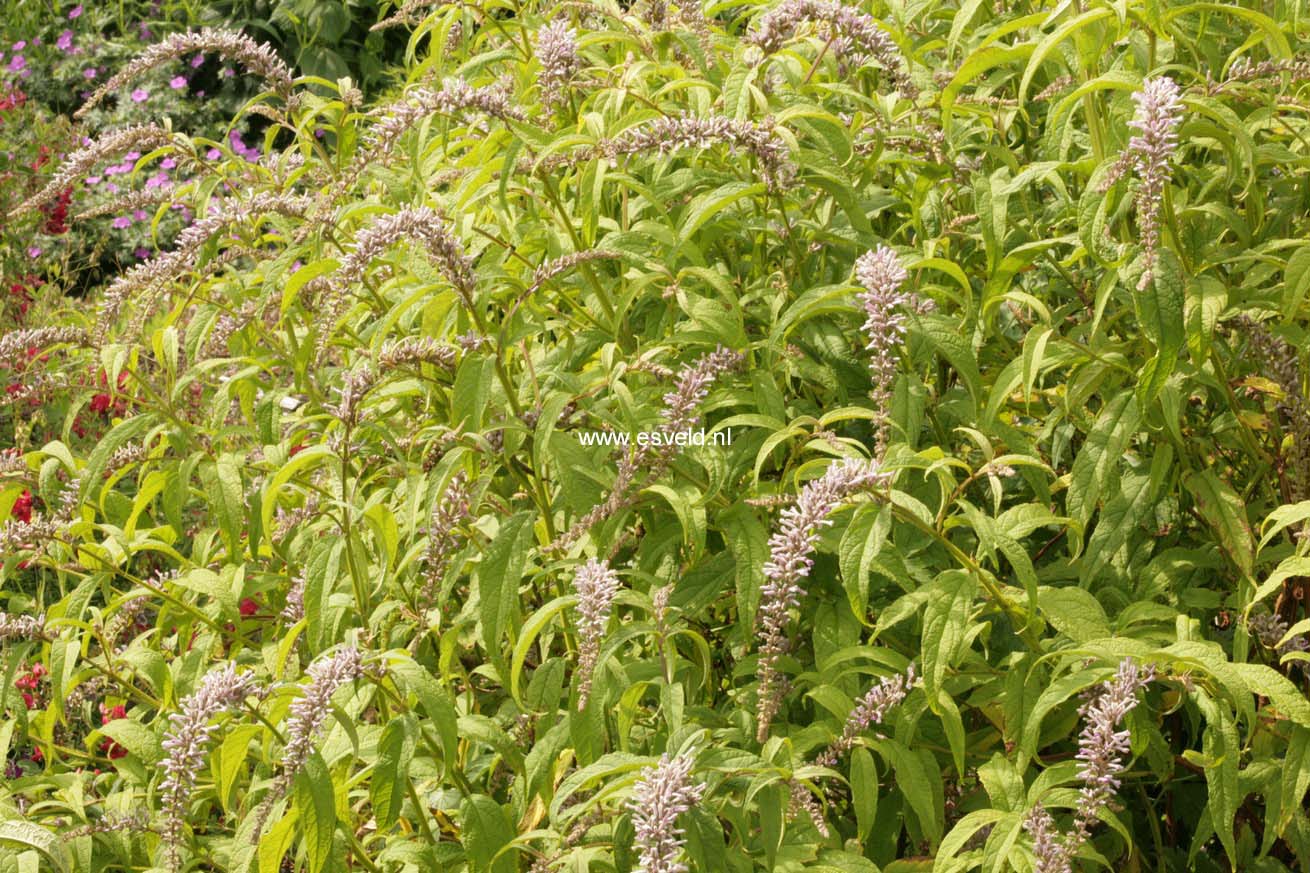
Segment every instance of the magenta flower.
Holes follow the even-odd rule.
[[[169,84],[172,89],[179,90],[187,86],[187,81],[185,77],[179,75],[170,80]]]
[[[149,92],[142,88],[137,88],[131,92],[131,98],[134,102],[139,103],[143,102],[149,98]]]
[[[101,181],[101,176],[90,176],[85,179],[85,184],[88,186],[93,186],[98,185]]]
[[[11,47],[12,50],[16,52],[21,51],[27,46],[26,41],[21,40],[14,43]]]
[[[190,65],[193,68],[199,68],[204,62],[204,58],[203,54],[198,54],[191,60]]]
[[[150,256],[150,252],[147,248],[139,247],[134,252],[135,257],[139,260],[144,260]]]
[[[83,5],[78,3],[68,14],[68,20],[74,20],[82,15],[83,11]]]
[[[177,165],[175,159],[168,157],[161,161],[160,167],[165,170],[174,169]]]
[[[83,74],[84,78],[88,80],[94,79],[97,75],[97,71],[95,67],[91,67],[84,69]]]
[[[70,29],[66,29],[59,36],[56,41],[56,47],[62,51],[67,52],[72,48],[73,33]]]
[[[112,194],[116,194],[120,190],[118,186],[114,183],[110,182],[106,182],[105,188],[108,192]]]
[[[143,221],[147,219],[147,214],[144,210],[136,209],[133,214],[133,219],[136,221]]]
[[[12,58],[7,67],[10,72],[17,72],[24,69],[26,62],[24,56],[20,55],[17,55]]]
[[[32,246],[28,248],[27,253],[29,257],[34,259],[38,257],[42,254],[42,249],[36,246]]]
[[[211,148],[206,154],[206,158],[209,160],[219,160],[222,156],[220,150],[216,148]]]
[[[112,225],[115,229],[125,229],[131,226],[132,222],[131,218],[127,216],[118,216],[113,220]]]

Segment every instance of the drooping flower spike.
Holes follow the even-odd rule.
[[[204,677],[195,691],[181,702],[180,711],[170,716],[170,729],[161,744],[166,753],[162,766],[166,775],[160,786],[164,818],[161,832],[171,870],[179,869],[183,824],[189,811],[190,798],[198,774],[204,763],[209,741],[216,728],[210,721],[218,713],[238,706],[260,690],[250,673],[237,674],[234,663],[227,662]]]
[[[770,558],[762,569],[767,580],[762,587],[757,620],[757,633],[760,640],[757,738],[761,743],[767,739],[770,724],[780,705],[778,661],[790,646],[787,630],[789,610],[798,605],[806,592],[802,584],[813,566],[812,552],[818,541],[820,528],[832,524],[827,516],[850,495],[886,482],[888,478],[873,461],[848,459],[832,464],[822,476],[804,485],[793,504],[782,511],[780,524],[769,540]]]
[[[1078,775],[1082,785],[1074,812],[1073,826],[1068,834],[1061,835],[1050,813],[1039,803],[1024,820],[1024,826],[1032,838],[1036,873],[1071,873],[1073,858],[1090,836],[1092,826],[1117,794],[1129,747],[1130,731],[1118,728],[1124,718],[1138,703],[1137,693],[1156,677],[1153,666],[1140,667],[1129,657],[1121,662],[1115,676],[1101,684],[1088,702],[1079,709],[1085,721],[1076,758],[1080,763]]]

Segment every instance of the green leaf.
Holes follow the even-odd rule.
[[[1198,697],[1202,711],[1206,717],[1207,725],[1202,737],[1202,751],[1206,758],[1204,773],[1208,791],[1208,807],[1213,825],[1231,863],[1237,864],[1237,852],[1233,826],[1236,812],[1242,800],[1238,787],[1239,779],[1240,743],[1235,725],[1231,717],[1221,705]]]
[[[337,823],[334,787],[326,765],[317,750],[312,750],[300,772],[295,777],[294,796],[308,860],[308,873],[321,873],[328,861],[332,850],[333,835]]]
[[[941,790],[941,775],[930,751],[923,749],[912,751],[894,740],[878,741],[879,751],[890,759],[895,775],[896,787],[901,791],[918,821],[921,829],[934,845],[941,840],[944,825],[942,811],[936,796]]]
[[[1106,403],[1073,463],[1066,503],[1070,514],[1084,530],[1112,474],[1118,467],[1140,421],[1139,405],[1132,393],[1125,391],[1117,394]]]
[[[1301,727],[1310,727],[1310,703],[1302,692],[1284,675],[1271,667],[1263,664],[1245,663],[1233,663],[1231,668],[1257,693],[1268,698],[1274,709],[1285,719],[1289,719]]]
[[[863,504],[856,509],[840,541],[838,555],[843,584],[853,613],[861,622],[868,624],[869,575],[874,561],[887,538],[891,528],[891,509],[888,505]]]
[[[1119,480],[1119,491],[1106,504],[1101,511],[1080,563],[1080,583],[1088,586],[1129,542],[1131,536],[1149,514],[1152,491],[1150,475],[1126,472]]]
[[[717,214],[739,200],[765,193],[766,189],[764,183],[750,183],[737,181],[728,183],[712,191],[699,195],[692,203],[679,223],[679,234],[682,241],[690,240],[697,231],[707,222],[715,218]]]
[[[200,475],[220,526],[227,547],[229,560],[236,560],[242,555],[241,534],[245,525],[245,503],[240,471],[234,455],[226,452],[216,463],[201,465]]]
[[[1156,347],[1156,355],[1143,371],[1137,389],[1139,404],[1145,407],[1157,396],[1174,369],[1176,360],[1186,341],[1185,308],[1185,287],[1179,262],[1169,249],[1160,249],[1157,253],[1157,261],[1153,273],[1153,281],[1133,295],[1139,322],[1144,333]]]
[[[760,838],[763,845],[765,868],[771,870],[776,868],[777,855],[782,844],[786,828],[786,815],[788,807],[788,794],[782,785],[774,783],[764,787],[755,795],[760,825]]]
[[[98,731],[108,737],[137,757],[146,765],[154,765],[163,759],[163,751],[159,740],[150,729],[138,722],[125,718],[113,720],[105,724]]]
[[[1296,249],[1288,259],[1283,272],[1283,285],[1282,316],[1285,321],[1293,321],[1300,311],[1307,294],[1310,290],[1310,243]]]
[[[1208,2],[1191,2],[1167,9],[1161,17],[1162,24],[1168,24],[1178,17],[1194,13],[1212,13],[1231,15],[1242,19],[1262,31],[1272,54],[1282,58],[1290,57],[1292,52],[1291,48],[1277,21],[1258,11],[1226,3]]]
[[[1029,86],[1034,76],[1052,50],[1076,31],[1115,14],[1114,10],[1108,7],[1097,7],[1082,13],[1067,21],[1050,34],[1043,38],[1033,51],[1019,85],[1017,98],[1021,106],[1025,102]]]
[[[405,653],[392,651],[387,654],[388,672],[399,680],[398,684],[407,692],[415,694],[427,717],[436,727],[445,757],[445,772],[450,775],[455,769],[459,748],[458,716],[454,701],[448,691],[425,669]]]
[[[246,761],[248,747],[253,738],[263,729],[258,725],[235,724],[227,728],[222,741],[214,752],[213,759],[217,770],[216,783],[220,800],[226,810],[232,812],[231,800],[234,787]]]
[[[386,831],[396,822],[407,791],[410,763],[413,757],[418,729],[414,715],[409,712],[388,721],[378,742],[378,760],[374,766],[370,788],[370,799],[379,831]]]
[[[1310,518],[1310,499],[1294,504],[1283,505],[1270,512],[1261,526],[1261,538],[1259,544],[1259,549],[1264,549],[1275,536],[1288,527]]]
[[[111,457],[117,450],[130,441],[138,439],[155,423],[153,415],[147,413],[130,417],[117,424],[106,434],[98,440],[81,472],[80,481],[86,483],[87,495],[93,493],[90,489],[97,487],[102,482]]]
[[[49,831],[31,822],[20,820],[0,820],[0,844],[16,844],[36,851],[46,858],[58,873],[66,873],[69,869],[68,857],[66,843],[61,841]]]
[[[1047,588],[1039,588],[1039,601],[1041,612],[1051,625],[1077,643],[1107,637],[1111,635],[1107,616],[1101,604],[1091,592],[1077,587]]]
[[[574,605],[577,600],[577,596],[571,594],[555,598],[532,614],[525,622],[515,644],[510,665],[510,682],[511,694],[516,701],[522,703],[520,691],[521,679],[524,664],[533,644],[557,614]]]
[[[281,818],[259,839],[258,862],[259,873],[280,873],[284,856],[293,844],[295,835],[296,816],[292,814]]]
[[[502,849],[510,845],[515,836],[515,831],[503,808],[493,799],[484,795],[472,795],[464,799],[460,806],[462,828],[461,839],[468,857],[470,873],[514,873],[517,869],[516,851],[501,853]]]
[[[1252,530],[1246,515],[1245,506],[1234,490],[1211,469],[1190,472],[1184,479],[1184,485],[1194,498],[1200,513],[1218,536],[1220,544],[1244,576],[1251,576],[1254,569],[1254,543]]]
[[[1195,362],[1203,362],[1208,356],[1219,317],[1227,306],[1229,297],[1227,286],[1215,276],[1198,276],[1188,284],[1188,294],[1186,304],[1186,315],[1189,350]],[[1306,275],[1310,279],[1310,269]]]
[[[495,538],[487,548],[478,567],[477,579],[483,646],[490,657],[502,670],[502,675],[508,673],[508,666],[501,640],[517,623],[517,612],[520,600],[519,584],[525,572],[532,535],[532,524],[536,516],[534,512],[522,511],[505,520]]]
[[[457,366],[452,394],[451,425],[467,431],[477,432],[482,428],[486,411],[491,405],[491,390],[495,369],[495,360],[489,356],[471,354],[464,357]]]
[[[878,802],[878,776],[872,755],[868,749],[862,746],[857,746],[850,751],[850,779],[852,794],[852,800],[856,816],[858,837],[863,841],[871,834],[876,817]]]
[[[931,348],[945,359],[958,373],[976,404],[981,403],[984,396],[977,360],[968,344],[960,334],[959,329],[949,318],[938,315],[920,315],[911,323],[917,330],[913,332],[926,341]]]
[[[330,448],[324,445],[314,445],[306,448],[287,460],[264,488],[261,506],[261,521],[263,530],[271,530],[280,491],[296,474],[314,464],[332,459],[335,455]]]
[[[922,644],[923,674],[925,689],[930,701],[936,698],[947,669],[954,661],[972,612],[971,608],[978,586],[976,576],[961,570],[948,570],[940,575],[933,584],[935,593],[928,601],[924,611]]]
[[[996,67],[1027,59],[1034,52],[1035,44],[1022,44],[1014,47],[1000,46],[985,46],[971,53],[960,66],[951,80],[943,90],[940,98],[942,108],[943,126],[949,131],[951,112],[956,99],[963,88],[976,83],[984,73]]]

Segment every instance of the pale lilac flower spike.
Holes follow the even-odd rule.
[[[1142,89],[1131,95],[1138,108],[1129,126],[1138,132],[1129,141],[1122,155],[1101,186],[1103,190],[1108,189],[1132,165],[1139,179],[1135,201],[1139,231],[1143,248],[1145,269],[1138,283],[1138,290],[1143,290],[1153,282],[1159,239],[1159,225],[1165,189],[1171,178],[1170,164],[1178,145],[1176,130],[1182,118],[1182,108],[1179,86],[1170,78],[1165,76],[1145,80]]]
[[[683,831],[676,826],[677,817],[700,801],[705,785],[689,781],[692,759],[686,756],[670,757],[667,753],[635,784],[630,805],[635,833],[635,847],[639,853],[637,872],[642,873],[686,873],[689,868],[678,860],[683,848]]]
[[[1130,658],[1122,661],[1115,677],[1102,683],[1092,698],[1079,709],[1086,722],[1079,739],[1079,750],[1076,756],[1081,763],[1078,775],[1083,784],[1074,813],[1073,827],[1067,835],[1061,837],[1049,812],[1040,804],[1034,807],[1023,824],[1032,838],[1036,873],[1071,873],[1073,858],[1089,837],[1092,825],[1098,820],[1100,812],[1109,806],[1120,785],[1120,776],[1125,766],[1124,757],[1129,753],[1130,731],[1117,729],[1127,713],[1137,705],[1137,693],[1155,678],[1154,668],[1149,665],[1142,669]]]
[[[911,301],[910,295],[900,290],[908,275],[895,251],[886,245],[881,245],[858,258],[855,265],[856,278],[865,290],[858,295],[867,317],[862,329],[868,340],[866,347],[873,379],[871,394],[878,417],[875,426],[875,456],[881,458],[886,447],[888,418],[898,362],[897,350],[904,337],[904,317],[900,309]]]
[[[584,563],[575,574],[573,585],[578,598],[577,607],[577,625],[579,640],[578,671],[580,676],[578,709],[583,711],[589,698],[594,670],[610,616],[613,601],[620,587],[618,576],[606,563],[593,558]]]
[[[833,464],[823,475],[803,486],[793,505],[782,511],[780,524],[769,540],[770,557],[762,569],[767,580],[761,589],[761,599],[757,620],[757,632],[760,640],[757,739],[762,743],[767,739],[770,722],[781,704],[777,661],[790,647],[787,629],[789,610],[798,604],[806,592],[801,584],[814,564],[810,555],[819,539],[819,529],[832,523],[826,516],[850,495],[886,482],[888,477],[874,461],[846,459]]]
[[[542,66],[540,79],[542,102],[548,110],[553,110],[565,101],[568,81],[581,67],[576,38],[576,31],[568,26],[567,20],[559,18],[540,28],[536,41],[536,53]]]
[[[171,869],[178,869],[180,864],[179,846],[195,780],[204,762],[210,738],[217,727],[208,723],[219,712],[237,707],[249,697],[263,692],[250,673],[238,674],[233,663],[227,662],[204,677],[195,691],[181,702],[180,711],[170,716],[170,729],[161,744],[167,754],[162,765],[166,775],[160,786],[164,820],[161,831]]]
[[[815,759],[815,763],[821,766],[832,767],[839,757],[854,746],[857,737],[872,726],[881,723],[890,710],[902,702],[918,681],[914,665],[910,664],[904,673],[886,677],[872,687],[857,703],[848,716],[841,736],[832,742],[826,750]]]

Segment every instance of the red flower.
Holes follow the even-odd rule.
[[[73,190],[71,186],[62,191],[55,203],[47,203],[40,208],[47,218],[43,229],[44,233],[56,235],[63,234],[68,231],[67,216]]]
[[[39,747],[34,746],[30,757],[34,762],[41,763],[43,760],[43,753]]]
[[[49,673],[42,663],[38,662],[16,678],[14,684],[20,691],[27,709],[36,709],[40,704],[40,700],[36,693],[41,679]]]
[[[103,737],[99,747],[110,759],[118,759],[128,754],[127,750],[108,737]],[[102,703],[100,707],[102,718],[102,724],[107,724],[113,720],[127,718],[125,705],[119,704],[112,707],[107,707]]]
[[[260,605],[254,598],[243,598],[240,604],[240,612],[243,617],[249,617],[254,615],[259,611]]]
[[[127,404],[125,398],[114,399],[114,394],[123,390],[129,375],[125,370],[118,375],[116,382],[116,390],[112,392],[101,392],[94,395],[89,405],[90,410],[107,416],[111,413],[122,416],[125,412]],[[99,385],[108,386],[107,374],[102,369],[98,376]]]
[[[31,523],[33,499],[29,490],[24,490],[14,504],[11,512],[12,516],[25,523]]]

